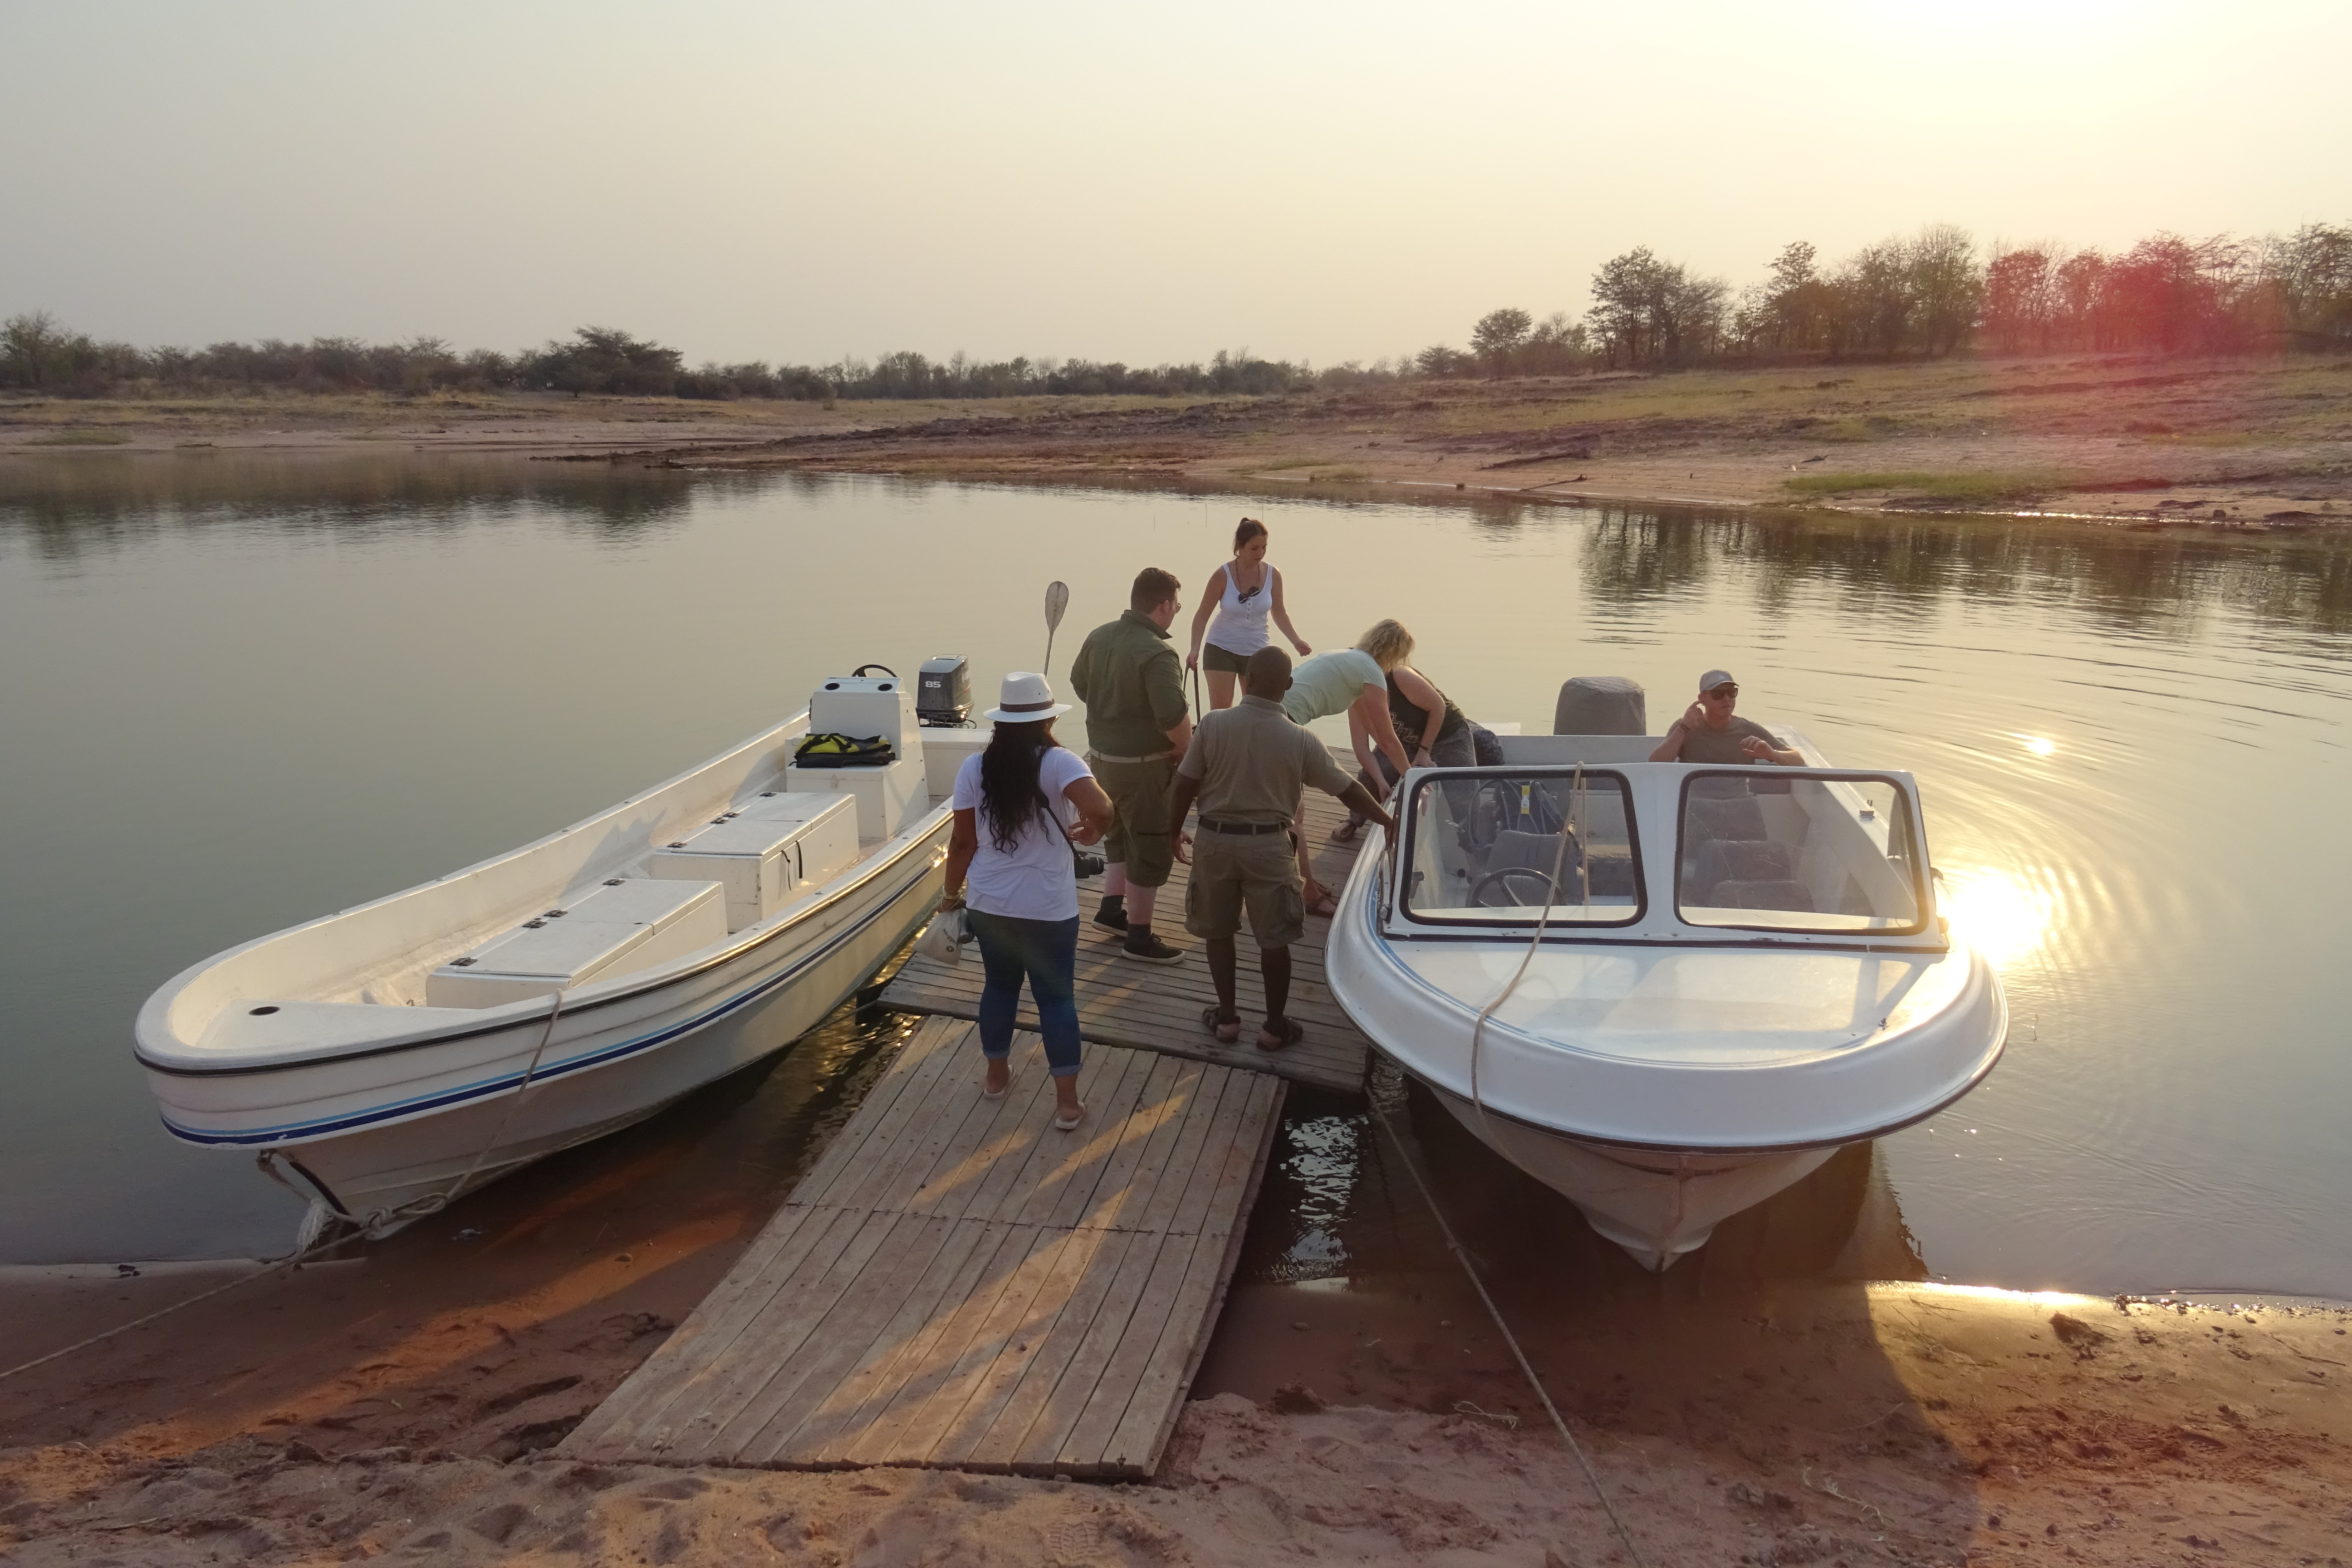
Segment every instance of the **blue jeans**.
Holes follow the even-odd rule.
[[[1076,1075],[1080,1066],[1079,1021],[1075,1001],[1075,958],[1079,922],[1076,915],[1062,921],[1025,920],[966,910],[966,924],[981,950],[985,978],[978,1020],[984,1055],[992,1059],[1008,1058],[1022,986],[1025,978],[1034,1000],[1050,1070],[1056,1078]]]

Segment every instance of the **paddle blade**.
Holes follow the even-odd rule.
[[[1045,616],[1049,635],[1057,628],[1064,616],[1069,597],[1069,591],[1066,583],[1055,581],[1049,584],[1045,592]]]

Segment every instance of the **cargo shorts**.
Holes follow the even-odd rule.
[[[1089,765],[1114,805],[1115,818],[1100,844],[1108,864],[1123,864],[1129,882],[1140,888],[1156,888],[1166,884],[1173,867],[1173,852],[1168,809],[1178,760],[1174,757],[1131,763],[1117,763],[1088,757]]]
[[[1205,828],[1195,837],[1192,864],[1186,889],[1186,930],[1202,939],[1223,939],[1236,936],[1245,907],[1255,944],[1263,951],[1286,947],[1304,937],[1307,918],[1296,853],[1286,832],[1251,836],[1221,834]]]

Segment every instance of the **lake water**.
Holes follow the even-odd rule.
[[[2352,1037],[2337,998],[2352,846],[2339,821],[2352,730],[2352,541],[2218,538],[2005,520],[1861,519],[996,487],[412,458],[307,462],[221,453],[0,459],[0,841],[12,894],[0,908],[0,1262],[200,1257],[282,1250],[296,1212],[243,1158],[179,1146],[163,1132],[128,1047],[131,1015],[160,981],[231,943],[444,873],[580,818],[796,710],[814,681],[870,659],[906,668],[944,650],[970,655],[979,689],[1043,657],[1042,585],[1066,579],[1073,598],[1055,670],[1146,563],[1202,583],[1244,510],[1268,521],[1295,618],[1318,647],[1393,614],[1419,635],[1417,664],[1475,717],[1546,731],[1559,680],[1580,672],[1639,679],[1661,729],[1709,665],[1738,675],[1744,713],[1803,728],[1840,763],[1914,770],[1962,924],[2002,959],[2016,1023],[2003,1065],[1954,1110],[1835,1163],[1827,1180],[1899,1257],[1953,1280],[2090,1289],[2227,1289],[2352,1297]],[[1257,1274],[1295,1279],[1375,1266],[1390,1218],[1366,1197],[1369,1125],[1358,1111],[1300,1101],[1252,1247]],[[846,1063],[887,1026],[845,1017],[824,1048]],[[1487,1180],[1469,1156],[1446,1156],[1457,1185]]]

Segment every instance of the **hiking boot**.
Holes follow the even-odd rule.
[[[1123,934],[1129,931],[1130,922],[1125,910],[1123,896],[1108,896],[1102,899],[1097,912],[1093,918],[1093,924],[1105,930]]]
[[[1149,926],[1132,926],[1129,928],[1121,951],[1125,956],[1145,962],[1160,963],[1173,963],[1182,961],[1186,950],[1167,942],[1153,934]]]

